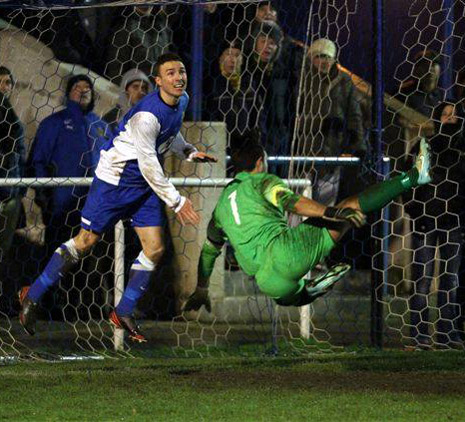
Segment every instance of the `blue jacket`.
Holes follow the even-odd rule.
[[[95,113],[91,112],[84,114],[79,105],[75,102],[69,101],[66,108],[51,115],[42,121],[36,134],[31,155],[31,165],[34,177],[90,177],[94,175],[94,171],[99,159],[100,150],[107,138],[107,124],[101,120]],[[75,209],[79,198],[87,194],[88,188],[84,187],[61,187],[49,189],[38,190],[38,201],[47,213],[53,217],[62,216]]]

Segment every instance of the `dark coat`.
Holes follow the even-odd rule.
[[[7,178],[18,178],[24,176],[25,161],[26,159],[24,139],[24,131],[23,126],[12,106],[8,98],[4,95],[0,93],[0,179]],[[11,188],[0,187],[0,200],[16,196],[20,193],[20,189],[15,187]]]
[[[459,124],[438,125],[438,133],[430,139],[432,155],[432,171],[433,179],[430,184],[420,186],[403,196],[406,212],[414,219],[415,231],[423,231],[431,227],[439,229],[449,230],[460,227],[460,219],[464,211],[463,185],[465,184],[465,135],[463,129],[463,120],[459,120]],[[419,148],[417,144],[412,153],[417,153]]]
[[[258,107],[256,102],[259,101],[254,90],[250,86],[247,90],[243,88],[244,82],[242,78],[238,89],[234,88],[229,80],[221,74],[215,82],[215,89],[210,97],[208,109],[212,111],[211,119],[214,121],[225,121],[228,134],[232,137],[237,134],[242,135],[246,130],[256,128],[258,124]],[[227,145],[234,149],[238,145]]]
[[[104,73],[106,77],[116,84],[120,84],[122,75],[129,70],[135,68],[141,70],[147,75],[153,75],[153,68],[159,56],[168,51],[172,37],[171,30],[168,26],[168,21],[165,13],[161,8],[156,14],[152,14],[148,16],[141,16],[136,12],[134,8],[126,8],[121,17],[115,24],[114,35],[111,40],[111,45],[108,49],[106,59],[107,66]]]
[[[359,156],[365,154],[367,147],[364,137],[363,118],[359,100],[354,86],[349,76],[341,72],[340,73],[335,65],[327,78],[322,78],[313,69],[312,65],[308,63],[303,89],[304,94],[299,119],[298,134],[300,141],[295,155],[314,156],[338,156],[343,153],[347,153]]]

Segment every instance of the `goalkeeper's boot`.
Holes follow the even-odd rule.
[[[306,289],[309,295],[316,297],[314,298],[321,296],[326,293],[333,288],[336,283],[344,277],[351,268],[349,264],[342,263],[338,263],[330,268],[325,273],[306,281]]]
[[[426,140],[423,137],[420,141],[419,155],[416,158],[415,164],[415,168],[417,169],[419,174],[417,184],[420,185],[428,184],[432,181],[431,172],[431,155],[430,146]]]
[[[130,339],[135,342],[142,343],[148,342],[146,338],[142,333],[133,316],[132,315],[128,316],[121,316],[117,315],[116,311],[114,310],[110,313],[109,319],[112,325],[113,325],[117,328],[123,329],[127,331]]]
[[[30,288],[31,287],[27,286],[22,288],[18,293],[19,300],[21,308],[19,314],[19,319],[20,323],[26,332],[31,336],[35,334],[35,326],[37,318],[37,304],[35,303],[27,296]]]

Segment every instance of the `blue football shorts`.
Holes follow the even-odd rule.
[[[130,219],[133,227],[153,227],[162,226],[166,223],[165,207],[164,203],[153,191],[149,186],[143,187],[126,187],[116,186],[103,181],[95,177],[93,181],[85,204],[81,214],[81,225],[84,229],[99,233],[103,233],[114,226],[119,220]]]

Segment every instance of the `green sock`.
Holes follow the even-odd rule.
[[[382,209],[386,205],[395,198],[401,194],[409,190],[417,185],[419,175],[418,171],[415,167],[407,172],[388,180],[375,184],[359,194],[359,202],[362,213],[366,213]]]

